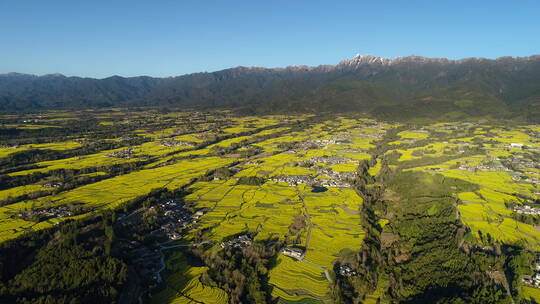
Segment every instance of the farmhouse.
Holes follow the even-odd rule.
[[[341,265],[338,270],[338,272],[341,276],[348,277],[354,276],[357,275],[356,271],[353,270],[349,265],[345,264],[346,265]]]
[[[50,181],[52,182],[47,182],[43,184],[43,187],[50,188],[58,188],[62,186],[62,183],[54,181]]]
[[[304,255],[304,251],[302,249],[294,247],[287,247],[282,249],[281,253],[287,256],[298,259],[303,259]]]
[[[509,146],[511,148],[522,148],[524,145],[520,143],[510,143]]]

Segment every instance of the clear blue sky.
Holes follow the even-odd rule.
[[[388,57],[411,55],[454,58],[473,57],[525,56],[540,53],[540,1],[517,1],[442,0],[418,1],[412,0],[380,1],[226,0],[222,1],[186,0],[169,1],[67,0],[0,0],[0,73],[15,72],[42,74],[58,72],[70,76],[74,75],[103,78],[113,75],[130,76],[142,75],[159,76],[170,76],[202,71],[213,71],[241,65],[246,66],[280,67],[290,65],[334,64],[357,53]]]

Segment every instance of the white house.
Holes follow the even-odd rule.
[[[524,145],[520,143],[510,143],[510,147],[513,148],[522,148]]]

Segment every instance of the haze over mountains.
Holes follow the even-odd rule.
[[[335,65],[323,65],[314,67],[298,66],[271,69],[254,67],[238,67],[210,73],[198,73],[166,78],[115,76],[103,79],[68,77],[58,74],[39,76],[14,73],[0,75],[0,111],[62,109],[125,106],[163,106],[189,108],[234,108],[253,113],[295,111],[301,112],[344,111],[369,112],[384,118],[403,118],[420,117],[458,119],[469,117],[507,117],[524,119],[538,122],[540,118],[540,55],[518,58],[504,57],[494,60],[479,58],[453,60],[413,56],[390,59],[366,55],[359,55]]]

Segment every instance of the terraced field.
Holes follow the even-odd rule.
[[[167,256],[166,271],[170,273],[167,279],[166,287],[152,298],[152,302],[157,303],[193,303],[193,299],[206,303],[227,303],[227,294],[222,290],[218,288],[203,285],[200,281],[200,275],[205,272],[205,267],[191,267],[188,262],[186,257],[182,253],[177,251]]]
[[[305,147],[282,151],[280,144],[298,142],[298,139],[321,141],[332,139],[343,132],[341,128],[336,131],[327,130],[317,134],[310,132],[295,132],[294,137],[289,134],[260,142],[255,145],[266,149],[262,155],[235,165],[237,172],[228,179],[220,179],[195,183],[187,189],[191,193],[184,198],[198,209],[208,210],[206,214],[199,220],[198,231],[205,231],[205,238],[217,244],[229,236],[244,233],[254,234],[254,241],[263,241],[276,238],[283,239],[296,215],[302,215],[310,219],[305,231],[300,233],[298,246],[306,247],[305,257],[302,262],[280,255],[275,266],[269,273],[269,283],[272,287],[272,295],[287,303],[298,300],[303,301],[326,302],[330,300],[329,293],[333,272],[333,262],[341,253],[358,250],[362,243],[363,232],[359,216],[362,200],[352,189],[329,187],[323,192],[313,192],[312,187],[301,183],[297,185],[271,180],[283,176],[309,176],[313,178],[329,178],[319,172],[319,168],[330,168],[336,172],[355,172],[359,160],[370,158],[367,149],[374,147],[369,143],[376,138],[362,138],[360,129],[353,131],[352,141],[345,143],[336,143],[323,147]],[[300,164],[320,156],[350,156],[345,164],[331,165],[324,163],[317,163],[313,166],[300,166]],[[238,184],[238,179],[247,177],[259,177],[269,179],[261,185],[250,185]],[[314,126],[314,129],[336,127],[340,125],[328,122]],[[350,125],[349,129],[363,126],[361,121]],[[291,280],[294,276],[296,282],[291,286]],[[373,132],[372,128],[365,132]]]

